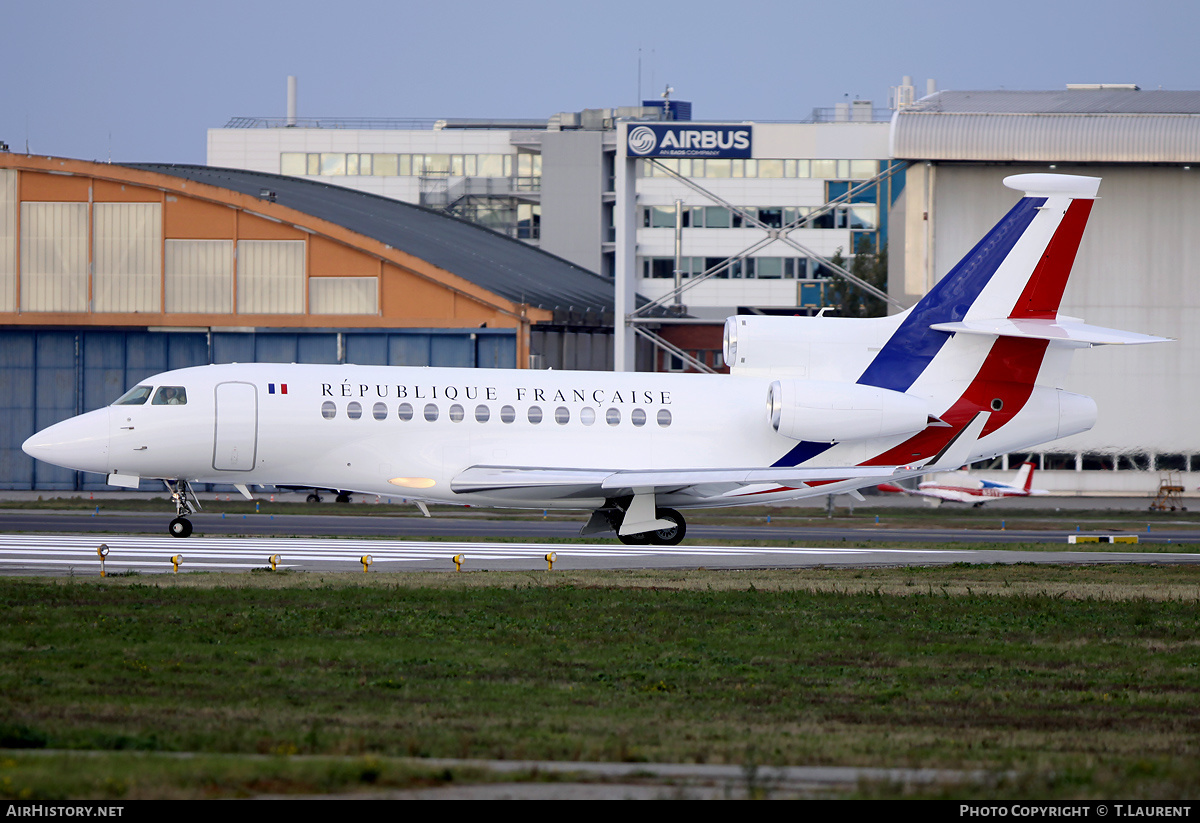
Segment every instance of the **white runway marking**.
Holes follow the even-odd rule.
[[[105,566],[107,572],[171,573],[171,556],[183,555],[180,572],[246,570],[269,567],[269,556],[280,554],[279,568],[329,572],[362,572],[361,555],[372,556],[371,571],[453,571],[453,555],[463,553],[465,571],[546,569],[545,554],[556,553],[555,570],[607,569],[750,568],[791,568],[820,566],[941,565],[952,563],[1151,563],[1200,563],[1200,554],[1096,551],[949,550],[879,547],[800,548],[693,545],[673,547],[627,546],[614,542],[587,544],[444,542],[392,540],[285,538],[246,538],[72,535],[0,534],[0,574],[99,574],[102,565],[96,551],[102,543],[110,547]]]
[[[281,568],[336,570],[361,570],[360,557],[365,554],[372,556],[374,570],[383,571],[389,563],[422,563],[435,568],[453,568],[452,556],[465,554],[465,568],[544,568],[546,552],[555,552],[558,562],[608,559],[613,567],[626,560],[636,566],[652,558],[659,562],[697,558],[729,559],[826,554],[857,555],[872,553],[907,554],[915,550],[900,549],[691,546],[679,547],[627,546],[620,544],[479,543],[475,542],[279,538],[191,538],[184,540],[166,537],[0,534],[0,573],[43,569],[60,573],[65,566],[98,573],[101,565],[96,549],[103,543],[110,549],[105,563],[107,571],[171,571],[171,556],[183,555],[182,571],[262,568],[269,565],[269,556],[279,554]],[[936,554],[955,555],[969,552],[943,551]]]

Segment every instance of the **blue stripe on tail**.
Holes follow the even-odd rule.
[[[913,309],[860,377],[857,383],[903,392],[911,386],[950,337],[950,333],[930,330],[932,324],[960,321],[1035,217],[1046,198],[1026,198],[1019,201],[1013,208]]]

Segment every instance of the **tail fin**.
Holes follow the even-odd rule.
[[[1027,461],[1020,466],[1016,476],[1012,485],[1022,489],[1027,493],[1032,489],[1032,479],[1034,468],[1034,464]]]
[[[1026,194],[973,249],[912,308],[894,334],[857,382],[905,392],[925,371],[950,338],[948,332],[969,331],[963,324],[998,319],[1054,319],[1099,185],[1100,178],[1046,174],[1026,174],[1007,177],[1003,183]]]
[[[1025,174],[1006,177],[1004,184],[1025,194],[996,225],[905,317],[857,382],[924,397],[947,428],[928,428],[868,462],[872,464],[916,462],[934,456],[931,466],[948,447],[974,455],[998,454],[1086,430],[1095,423],[1095,401],[1059,390],[1055,384],[1068,361],[1066,356],[1047,357],[1048,350],[1099,344],[1158,342],[1161,338],[1094,327],[1057,314],[1099,183],[1099,178],[1048,174]],[[1009,425],[1028,405],[1030,410],[1021,423],[995,438],[988,437]],[[988,438],[986,447],[975,443]]]

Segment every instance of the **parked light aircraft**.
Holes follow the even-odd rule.
[[[1031,488],[1034,466],[1033,462],[1024,462],[1019,469],[1011,485],[976,477],[965,471],[936,476],[933,480],[920,483],[915,490],[892,484],[878,484],[879,491],[927,497],[927,502],[937,505],[944,501],[970,504],[978,508],[991,500],[1047,494],[1047,490]]]
[[[193,529],[187,517],[197,504],[189,482],[233,484],[249,498],[249,485],[286,485],[404,496],[415,500],[506,507],[591,509],[581,535],[615,532],[624,543],[678,544],[686,531],[681,509],[765,503],[843,492],[958,466],[1087,430],[1096,422],[1096,402],[1060,386],[1075,347],[1155,342],[1164,338],[1100,328],[1057,313],[1099,182],[1099,178],[1025,173],[1003,181],[1024,195],[987,235],[909,311],[883,318],[735,316],[725,322],[725,355],[730,375],[462,369],[338,365],[222,364],[168,371],[142,381],[111,405],[61,422],[28,438],[22,448],[34,458],[77,470],[105,473],[110,484],[134,488],[142,478],[164,479],[177,504],[169,533],[185,538]]]

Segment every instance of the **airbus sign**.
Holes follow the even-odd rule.
[[[721,158],[752,158],[752,127],[747,125],[728,126],[692,124],[631,124],[628,130],[627,151],[629,156],[640,157],[698,157]]]

